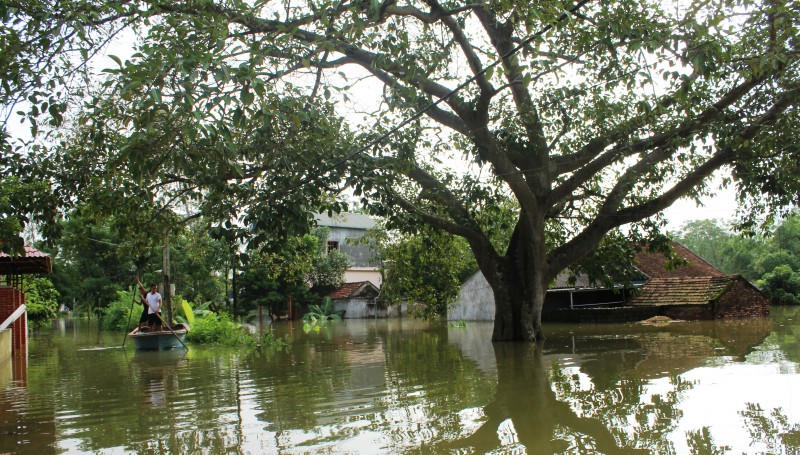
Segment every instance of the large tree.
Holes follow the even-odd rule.
[[[118,131],[123,136],[99,155],[109,166],[128,161],[150,170],[160,189],[194,197],[197,207],[220,215],[229,206],[244,210],[236,218],[258,228],[274,227],[276,207],[305,208],[327,202],[318,192],[340,189],[342,180],[376,213],[389,217],[389,226],[420,222],[465,238],[494,292],[496,306],[494,340],[533,340],[542,338],[540,316],[548,283],[603,242],[606,234],[628,224],[632,233],[657,227],[652,218],[679,198],[706,195],[708,177],[724,169],[739,188],[746,214],[772,210],[797,200],[798,52],[798,7],[780,0],[564,2],[366,0],[280,0],[66,1],[8,2],[3,8],[3,99],[29,99],[31,121],[47,110],[56,124],[70,106],[57,87],[86,68],[81,64],[124,27],[137,33],[136,53],[108,69],[98,97],[84,102],[85,122],[94,144],[103,144]],[[357,109],[374,109],[367,126],[347,117],[362,139],[348,150],[322,143],[342,143],[326,133],[339,128],[318,99],[323,98]],[[520,208],[511,240],[501,247],[492,243],[482,211],[511,194]],[[379,136],[404,117],[413,121],[383,142]],[[373,106],[349,105],[376,91],[382,98]],[[382,85],[382,92],[364,84],[365,77]],[[457,165],[447,168],[439,155],[449,156]]]

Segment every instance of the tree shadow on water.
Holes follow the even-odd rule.
[[[628,454],[651,453],[647,450],[622,445],[614,434],[601,419],[579,415],[568,402],[560,401],[553,389],[550,372],[546,365],[541,345],[532,346],[513,343],[496,343],[493,345],[497,362],[497,386],[494,398],[484,407],[485,422],[469,436],[450,445],[457,449],[467,449],[472,453],[485,453],[500,449],[523,446],[527,454],[575,453],[609,453]]]

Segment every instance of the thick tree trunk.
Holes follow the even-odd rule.
[[[487,270],[483,271],[493,289],[495,301],[495,321],[492,341],[540,341],[544,339],[541,323],[541,317],[547,285],[546,268],[547,264],[544,243],[544,226],[532,230],[522,217],[511,239],[507,255],[499,265],[490,271],[491,276],[487,275]]]
[[[535,284],[541,282],[541,278],[532,273],[529,281],[520,281],[518,274],[512,271],[508,273],[501,273],[496,279],[496,283],[492,286],[495,302],[495,317],[492,341],[540,341],[544,339],[541,323],[541,315],[547,286]]]

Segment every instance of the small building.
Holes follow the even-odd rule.
[[[383,318],[399,315],[399,307],[395,306],[389,308],[378,299],[380,291],[371,281],[363,281],[362,282],[346,283],[327,295],[333,300],[335,312],[344,311],[344,318],[354,319],[359,318]]]
[[[22,275],[31,274],[52,274],[52,268],[50,256],[32,247],[24,246],[24,256],[14,256],[0,252],[0,325],[19,310],[25,303],[25,295],[22,289]],[[27,356],[27,314],[23,311],[11,324],[9,328],[0,332],[0,363],[6,362],[13,356],[13,378],[25,380],[25,360]],[[0,371],[4,371],[4,367],[0,367]]]
[[[494,320],[495,312],[495,301],[492,289],[482,272],[478,270],[465,280],[461,285],[458,298],[454,304],[447,311],[447,319],[457,321],[461,320],[466,321],[489,321]]]
[[[609,287],[591,284],[586,276],[579,276],[570,284],[567,273],[560,274],[547,292],[542,313],[542,320],[554,322],[622,322],[642,320],[661,315],[676,319],[729,319],[764,316],[769,314],[769,300],[754,286],[739,275],[728,276],[677,242],[672,242],[675,254],[682,264],[673,266],[663,254],[642,250],[633,260],[641,275],[630,279],[630,288],[619,284]],[[463,283],[458,300],[448,312],[448,320],[493,320],[495,311],[494,294],[479,270]]]
[[[630,307],[658,309],[658,314],[675,319],[730,319],[767,316],[769,313],[770,301],[763,293],[740,275],[726,275],[690,250],[675,241],[672,245],[677,256],[683,260],[684,264],[672,267],[662,254],[647,251],[643,251],[637,255],[637,268],[651,278],[642,288],[640,293],[629,301]]]
[[[376,225],[375,219],[367,215],[355,213],[345,212],[331,216],[323,213],[314,215],[317,225],[328,227],[330,231],[328,239],[328,251],[336,249],[346,254],[351,262],[345,273],[345,283],[352,283],[369,281],[378,288],[382,283],[382,277],[380,269],[380,261],[375,258],[376,254],[372,245],[361,241],[368,231],[374,229]]]
[[[543,308],[542,318],[546,321],[562,320],[564,310],[572,310],[596,308],[613,308],[623,306],[630,297],[634,288],[624,286],[621,282],[612,286],[605,286],[595,283],[591,283],[587,275],[580,275],[571,280],[570,273],[565,271],[558,275],[547,291]],[[447,320],[482,321],[490,321],[494,319],[495,311],[495,303],[492,288],[479,269],[465,280],[461,287],[458,298],[452,307],[448,309]],[[638,281],[634,281],[635,286],[641,285],[643,278],[637,277]]]

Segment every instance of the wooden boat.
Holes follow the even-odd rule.
[[[134,341],[136,349],[143,350],[162,350],[176,348],[183,348],[186,335],[190,330],[189,324],[180,323],[172,326],[172,331],[167,329],[157,330],[152,330],[148,327],[135,328],[128,334]]]

